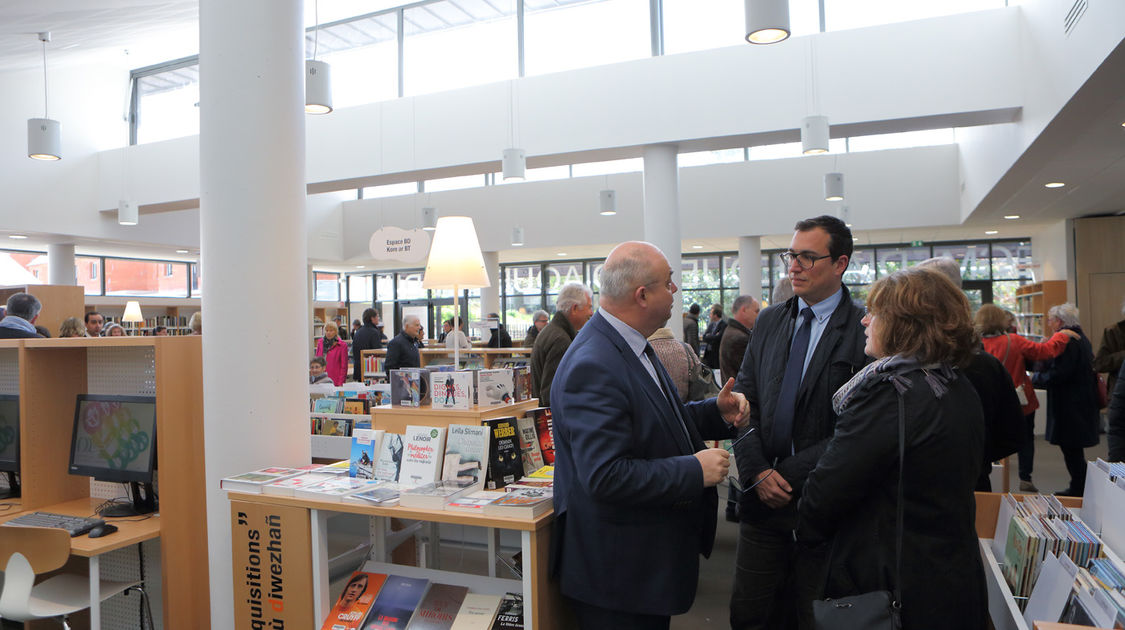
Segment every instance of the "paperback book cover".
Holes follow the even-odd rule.
[[[524,627],[523,619],[524,615],[523,610],[523,599],[522,594],[509,592],[504,595],[499,608],[496,619],[491,630],[522,630]]]
[[[468,591],[468,587],[433,583],[430,587],[417,609],[410,622],[407,630],[447,630],[451,627],[456,616]]]
[[[386,580],[370,610],[363,630],[405,630],[415,610],[421,602],[430,580],[423,578],[413,578],[391,575]]]
[[[512,366],[514,382],[514,400],[517,402],[522,402],[531,399],[531,383],[530,368],[526,365]]]
[[[431,383],[431,393],[432,407],[448,409],[469,409],[472,404],[473,375],[469,372],[437,371],[430,373]]]
[[[400,489],[397,483],[393,482],[377,482],[377,485],[373,488],[348,495],[343,498],[347,502],[353,502],[357,503],[378,505],[386,507],[397,505],[400,497]]]
[[[496,406],[510,404],[514,402],[513,394],[514,386],[511,369],[491,369],[489,370],[480,370],[477,377],[478,387],[478,403],[482,406]]]
[[[219,486],[224,490],[250,493],[261,493],[262,486],[272,482],[302,474],[307,471],[298,469],[272,467],[245,473],[222,479]]]
[[[486,478],[486,485],[488,489],[499,489],[523,476],[523,466],[520,453],[516,417],[505,417],[483,420],[483,425],[488,428],[490,440],[489,451],[489,465]]]
[[[349,463],[349,476],[362,479],[374,479],[375,462],[384,433],[384,430],[362,429],[356,429],[353,433]]]
[[[413,368],[403,368],[405,369],[390,370],[389,377],[391,384],[392,406],[418,407],[422,405],[423,398],[427,390],[421,371]]]
[[[374,474],[375,478],[381,481],[388,481],[395,482],[399,481],[403,454],[403,436],[399,434],[385,433],[377,452]]]
[[[339,598],[329,613],[320,630],[358,630],[368,614],[373,603],[387,578],[388,575],[363,572],[357,572],[352,575]]]
[[[506,494],[504,490],[482,490],[458,496],[445,504],[444,509],[454,511],[461,511],[473,513],[483,514],[483,508],[490,503],[498,499]]]
[[[492,595],[469,593],[465,599],[450,630],[490,630],[497,614],[502,598],[497,595]]]
[[[262,487],[262,493],[283,496],[293,496],[296,489],[303,488],[319,484],[330,479],[334,479],[335,475],[326,473],[312,472],[307,473],[271,482]]]
[[[466,425],[452,424],[448,426],[441,479],[467,481],[475,485],[483,485],[485,470],[488,462],[489,432],[487,427],[480,425]]]
[[[525,416],[532,418],[535,422],[536,431],[539,441],[541,453],[545,463],[549,465],[554,465],[554,446],[552,416],[551,411],[549,407],[539,407],[525,412]]]
[[[517,419],[521,457],[524,474],[529,474],[545,465],[539,443],[538,437],[533,419],[525,416]]]
[[[314,401],[314,413],[342,413],[343,409],[343,399],[332,396],[327,396],[329,397],[320,398]]]
[[[445,442],[445,428],[408,425],[403,438],[403,447],[402,464],[398,482],[404,485],[415,486],[434,482],[440,478]]]
[[[343,418],[336,418],[324,417],[319,419],[319,425],[318,434],[322,435],[337,436],[348,436],[350,432],[348,420]]]
[[[371,479],[363,479],[355,478],[344,475],[335,475],[330,479],[311,486],[295,489],[293,493],[293,497],[325,501],[340,502],[344,497],[354,493],[372,489],[382,482]]]
[[[486,506],[484,510],[485,514],[495,516],[505,516],[523,518],[535,518],[544,513],[553,507],[553,496],[551,492],[541,489],[521,489],[506,493],[504,497],[499,498]]]
[[[365,398],[353,397],[355,398],[345,398],[343,404],[343,413],[358,415],[366,415],[370,413],[370,402]]]
[[[405,489],[401,492],[399,501],[400,505],[407,508],[430,509],[441,510],[451,500],[471,490],[471,487],[461,482],[453,481],[439,481]]]

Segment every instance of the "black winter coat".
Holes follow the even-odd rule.
[[[363,369],[361,357],[362,350],[382,349],[385,338],[383,332],[373,325],[368,322],[357,330],[353,336],[352,347],[353,369],[353,379],[358,382],[363,382]]]
[[[960,373],[940,399],[935,396],[920,369],[903,374],[911,383],[903,395],[905,420],[903,560],[900,585],[903,627],[912,630],[984,629],[987,622],[987,596],[975,525],[975,500],[973,491],[984,448],[984,423],[979,399],[972,385]],[[799,505],[798,543],[831,549],[824,597],[834,598],[895,587],[895,544],[899,454],[899,397],[892,382],[881,381],[864,386],[837,420],[835,433],[806,484]]]
[[[853,304],[846,286],[841,285],[842,299],[830,318],[815,349],[798,392],[792,434],[795,453],[774,464],[777,454],[769,452],[767,447],[772,437],[774,412],[789,353],[798,307],[798,297],[762,310],[756,323],[733,390],[746,395],[751,409],[749,426],[758,430],[737,444],[735,451],[742,487],[749,487],[759,473],[773,467],[793,487],[794,499],[786,506],[775,511],[761,503],[756,492],[743,492],[740,508],[745,520],[773,519],[775,524],[788,529],[795,527],[796,503],[808,475],[822,455],[835,426],[836,416],[831,406],[832,395],[870,360],[864,355],[865,337],[862,323],[863,309]]]
[[[1085,448],[1097,445],[1099,441],[1098,434],[1099,412],[1097,404],[1097,385],[1092,365],[1093,357],[1092,345],[1079,326],[1065,328],[1078,332],[1082,337],[1069,341],[1063,353],[1056,358],[1043,363],[1041,368],[1031,377],[1035,387],[1047,390],[1047,407],[1046,438],[1052,444],[1065,447],[1078,447]]]

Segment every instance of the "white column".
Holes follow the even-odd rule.
[[[76,284],[75,244],[47,244],[48,268],[48,284],[72,286]]]
[[[761,272],[762,268],[761,261],[761,238],[757,236],[741,236],[739,240],[739,293],[749,295],[759,300],[761,299]]]
[[[653,145],[644,147],[643,201],[644,239],[661,249],[666,256],[673,271],[673,278],[678,287],[681,283],[682,263],[681,251],[682,243],[679,208],[677,150],[676,145]],[[683,338],[682,314],[683,310],[682,301],[678,294],[673,302],[671,318],[667,325],[678,340]]]
[[[229,503],[219,486],[220,478],[270,465],[296,466],[310,463],[307,403],[307,336],[309,331],[305,205],[304,33],[302,0],[200,0],[200,218],[202,261],[205,283],[202,296],[205,441],[211,628],[233,628],[231,536]]]
[[[488,314],[493,312],[500,313],[501,308],[500,297],[500,282],[499,259],[498,252],[490,252],[486,251],[482,253],[484,265],[489,279],[491,283],[490,287],[480,288],[481,296],[481,311],[482,317],[487,317]]]

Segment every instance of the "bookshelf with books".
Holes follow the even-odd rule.
[[[84,312],[96,311],[102,314],[106,323],[117,323],[124,328],[129,336],[154,336],[157,326],[164,327],[168,336],[183,336],[192,334],[188,324],[192,314],[201,310],[198,299],[177,299],[139,298],[143,322],[124,322],[122,319],[126,305],[119,298],[87,297]]]
[[[461,349],[459,353],[462,361],[470,363],[477,363],[476,367],[482,369],[490,369],[507,359],[518,360],[529,360],[532,348],[516,348],[481,348]],[[436,364],[452,364],[454,350],[443,347],[438,347],[429,346],[419,351],[421,366]],[[386,354],[385,348],[376,350],[365,350],[361,353],[364,364],[364,376],[383,376],[382,371],[378,371]],[[437,344],[432,340],[427,340],[428,344]]]
[[[1067,302],[1067,292],[1066,281],[1057,280],[1055,281],[1043,281],[1021,286],[1016,291],[1017,310],[1016,314],[1018,331],[1021,335],[1034,338],[1041,338],[1047,336],[1046,319],[1048,310],[1052,307]]]

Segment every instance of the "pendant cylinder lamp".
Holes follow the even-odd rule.
[[[758,44],[770,44],[779,42],[788,38],[791,32],[790,27],[788,0],[745,0],[746,39],[749,43]]]
[[[130,226],[138,224],[139,216],[139,212],[135,203],[129,200],[120,200],[118,207],[118,224],[123,225]]]
[[[60,125],[59,121],[45,118],[34,118],[28,120],[28,157],[38,160],[61,160],[61,152],[60,148],[61,142]]]
[[[306,69],[305,78],[306,97],[305,112],[311,114],[325,114],[333,112],[331,88],[331,72],[329,64],[323,61],[305,60]]]
[[[603,190],[599,192],[600,210],[600,215],[605,216],[612,216],[617,214],[616,203],[616,194],[614,190]]]
[[[801,131],[802,149],[803,155],[827,153],[829,150],[829,126],[827,116],[808,116],[803,119]]]
[[[510,148],[503,151],[502,160],[502,175],[504,181],[513,180],[520,181],[525,179],[526,165],[526,157],[523,149],[515,148]]]
[[[843,173],[833,172],[825,174],[824,179],[825,201],[842,201],[844,198],[844,190]]]
[[[432,207],[422,207],[423,222],[422,229],[426,231],[435,231],[437,218],[436,215],[436,208]]]
[[[514,247],[522,247],[524,244],[524,229],[521,227],[514,227],[512,231],[512,235],[511,244]]]

